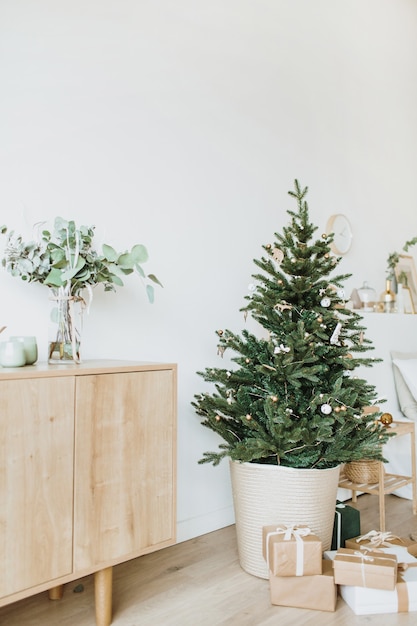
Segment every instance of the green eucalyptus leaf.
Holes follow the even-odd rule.
[[[147,286],[146,284],[146,290],[149,302],[152,303],[154,302],[154,290],[153,286],[148,284]]]
[[[122,268],[117,265],[118,264],[107,262],[103,262],[102,273],[106,275],[106,276],[110,276],[114,275],[121,276],[125,275],[126,271]]]
[[[162,287],[163,287],[162,283],[159,280],[154,274],[148,274],[148,276],[147,276],[150,280],[159,285]]]
[[[116,251],[112,246],[105,244],[103,244],[102,248],[103,254],[107,260],[112,262],[116,262],[118,257],[118,253]]]
[[[52,268],[47,276],[44,281],[44,284],[51,286],[61,287],[65,284],[62,278],[62,273],[59,269],[53,268]]]
[[[59,217],[56,217],[54,223],[54,227],[55,231],[59,231],[67,229],[69,225],[69,222],[61,217],[57,216]]]
[[[62,271],[62,280],[65,282],[72,279],[73,277],[77,275],[80,270],[85,266],[85,260],[81,257],[79,257],[77,264],[75,267],[66,269],[67,270]]]
[[[124,284],[120,277],[119,276],[113,275],[111,278],[111,282],[119,286],[123,286]]]
[[[135,264],[135,260],[131,253],[122,253],[118,258],[117,262],[119,266],[126,268],[133,268]]]
[[[146,262],[148,259],[148,254],[147,250],[145,246],[141,244],[137,244],[132,247],[130,254],[133,259],[133,263],[140,264]]]
[[[91,272],[89,271],[88,267],[84,267],[84,268],[76,273],[75,277],[77,281],[77,282],[81,282],[88,283],[91,276]]]

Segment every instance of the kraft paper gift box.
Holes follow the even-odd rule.
[[[356,615],[411,612],[417,611],[417,559],[412,556],[405,548],[398,548],[398,550],[389,550],[397,553],[400,564],[397,575],[397,583],[394,591],[390,591],[353,586],[339,585],[339,591],[340,595]],[[404,562],[408,568],[404,570]]]
[[[355,550],[344,548],[340,548],[336,553],[333,560],[335,583],[341,585],[347,585],[388,590],[394,590],[397,579],[397,558],[396,554],[389,554],[381,551],[375,552],[360,550]]]
[[[391,532],[372,530],[365,534],[345,540],[345,548],[349,548],[355,550],[360,549],[377,550],[383,548],[389,548],[394,546],[405,547],[410,554],[415,557],[417,556],[417,542],[409,538],[404,538],[393,535]]]
[[[306,525],[293,525],[277,524],[263,527],[263,555],[268,564],[269,569],[272,575],[281,577],[310,576],[322,573],[322,542]]]
[[[336,505],[331,548],[333,550],[340,548],[347,547],[345,543],[346,540],[360,535],[360,512],[356,509],[337,500]]]
[[[281,606],[286,606],[313,610],[330,611],[335,611],[337,599],[337,588],[335,584],[331,560],[322,561],[322,574],[308,576],[290,577],[280,577],[270,574],[269,580],[270,584],[270,594],[271,604]]]

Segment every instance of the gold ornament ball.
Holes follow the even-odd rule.
[[[278,401],[278,397],[276,396],[271,396],[271,399],[273,402],[277,402]]]
[[[389,426],[393,421],[393,416],[389,413],[383,413],[380,418],[380,422],[385,426]]]
[[[327,234],[325,233],[323,233],[322,236],[323,239],[327,239]]]
[[[245,361],[248,365],[250,363],[250,359],[248,358],[246,358]]]
[[[248,415],[247,413],[246,418],[249,422],[252,418],[253,417],[249,414]]]
[[[221,419],[222,418],[218,415],[216,415],[215,419],[216,421],[220,421]]]
[[[218,330],[216,331],[219,336],[222,336],[224,331],[222,330]]]

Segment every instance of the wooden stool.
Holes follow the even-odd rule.
[[[384,473],[384,464],[380,462],[378,483],[372,484],[365,483],[361,484],[352,482],[342,473],[339,482],[339,487],[348,489],[352,491],[352,502],[357,502],[357,492],[367,493],[380,496],[379,497],[380,530],[385,532],[385,495],[391,493],[408,484],[412,484],[412,506],[413,514],[417,515],[416,462],[415,428],[415,422],[393,422],[390,428],[397,436],[410,435],[411,476],[406,476]]]

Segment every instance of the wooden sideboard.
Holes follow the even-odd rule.
[[[49,589],[51,598],[59,597],[64,584],[89,574],[95,574],[96,604],[96,621],[99,626],[107,626],[111,621],[111,596],[112,566],[175,543],[176,523],[176,409],[177,365],[115,361],[89,361],[82,364],[56,365],[39,364],[17,368],[0,368],[0,564],[0,606]]]

